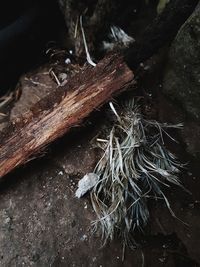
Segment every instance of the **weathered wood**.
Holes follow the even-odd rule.
[[[57,88],[57,90],[42,100],[29,112],[24,114],[18,121],[12,122],[11,126],[5,130],[3,134],[0,137],[0,177],[2,177],[17,166],[25,162],[36,153],[51,142],[64,134],[73,126],[78,124],[95,109],[111,98],[113,94],[118,92],[126,87],[133,79],[133,74],[124,62],[122,58],[115,55],[107,57],[98,64],[95,68],[89,67],[86,70],[72,78],[66,86]]]

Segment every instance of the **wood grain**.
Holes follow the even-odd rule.
[[[70,80],[68,84],[63,87],[59,87],[33,107],[30,111],[26,113],[11,124],[0,136],[0,177],[2,177],[16,167],[25,162],[31,157],[54,140],[63,135],[73,126],[78,124],[93,111],[98,108],[104,103],[110,99],[113,95],[122,90],[133,81],[133,74],[121,57],[116,55],[111,55],[102,60],[95,68],[89,67],[83,72],[78,74]]]

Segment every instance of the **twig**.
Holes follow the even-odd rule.
[[[89,53],[87,44],[84,30],[82,23],[82,16],[80,16],[80,23],[82,34],[84,45],[86,54],[87,62],[94,67],[96,66],[96,62],[95,64],[91,58],[90,54]]]

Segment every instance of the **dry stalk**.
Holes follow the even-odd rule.
[[[164,145],[163,137],[163,133],[166,133],[166,128],[181,128],[181,124],[174,125],[162,124],[155,121],[149,121],[144,119],[138,107],[133,101],[128,101],[123,108],[123,112],[119,114],[112,103],[110,103],[111,109],[115,115],[116,121],[109,134],[98,142],[103,151],[103,155],[93,172],[99,177],[98,181],[90,193],[92,205],[98,218],[94,223],[95,227],[100,228],[104,244],[113,239],[116,233],[119,233],[124,242],[128,242],[131,235],[135,229],[143,229],[147,223],[149,218],[149,212],[147,204],[148,197],[159,199],[163,199],[172,215],[175,216],[171,208],[168,200],[163,191],[164,186],[170,187],[171,183],[182,187],[177,175],[181,166],[174,155],[168,151]]]

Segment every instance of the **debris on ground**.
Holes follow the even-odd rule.
[[[77,189],[75,194],[77,198],[81,198],[83,196],[89,191],[98,183],[99,177],[99,176],[94,173],[89,173],[85,175],[78,183],[78,189]]]

